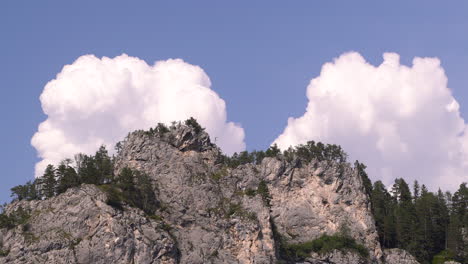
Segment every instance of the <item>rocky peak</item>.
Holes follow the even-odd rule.
[[[178,124],[175,128],[170,130],[169,133],[170,133],[167,137],[170,141],[169,143],[178,149],[183,152],[187,151],[192,150],[200,152],[206,151],[215,148],[215,145],[211,143],[208,133],[203,130],[197,131],[197,128],[190,126]]]
[[[374,222],[370,210],[369,198],[365,192],[363,182],[356,169],[344,161],[321,159],[304,160],[299,158],[280,155],[264,158],[260,161],[233,166],[227,164],[221,152],[211,141],[207,133],[195,125],[186,125],[178,123],[168,128],[159,126],[149,131],[134,131],[120,145],[114,168],[117,174],[127,167],[147,174],[159,206],[154,215],[148,215],[138,209],[125,205],[119,210],[107,204],[105,189],[86,184],[46,201],[23,201],[12,204],[8,210],[13,210],[21,205],[32,213],[27,229],[29,233],[20,232],[24,227],[13,230],[0,230],[0,241],[9,251],[8,257],[0,257],[0,263],[85,263],[88,259],[95,263],[212,263],[382,263],[385,257],[380,247]],[[346,235],[363,247],[365,252],[336,250],[320,254],[311,252],[301,258],[288,250],[326,235],[333,235],[344,231],[343,226],[347,230]],[[389,264],[400,256],[408,257],[400,252],[387,259]],[[65,230],[58,233],[52,230]]]

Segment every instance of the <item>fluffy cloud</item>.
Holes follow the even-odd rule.
[[[463,181],[468,181],[468,145],[467,126],[460,116],[459,105],[452,95],[447,85],[447,78],[437,58],[415,58],[410,68],[399,63],[399,55],[394,53],[384,53],[382,64],[376,67],[366,62],[360,54],[353,52],[344,54],[330,63],[323,65],[320,76],[311,80],[307,90],[308,103],[305,114],[298,118],[289,118],[287,126],[279,137],[275,141],[280,147],[284,148],[311,140],[340,144],[350,155],[351,159],[358,159],[368,165],[368,172],[374,180],[380,179],[387,185],[392,184],[395,177],[404,177],[410,184],[415,179],[434,190],[440,186],[444,189],[454,189]]]
[[[50,163],[55,164],[64,158],[72,157],[76,153],[93,153],[103,143],[111,148],[129,132],[138,129],[147,129],[155,126],[158,122],[169,123],[175,120],[184,120],[192,116],[197,119],[212,137],[217,139],[217,143],[226,154],[241,151],[245,148],[243,128],[226,120],[226,103],[210,88],[211,84],[210,79],[200,67],[189,64],[179,59],[156,62],[154,65],[149,65],[142,60],[124,54],[114,58],[104,57],[100,59],[92,55],[81,56],[73,64],[65,66],[55,79],[47,83],[40,97],[44,113],[49,117],[40,125],[31,142],[42,159],[36,166],[36,176],[41,176],[46,165]]]

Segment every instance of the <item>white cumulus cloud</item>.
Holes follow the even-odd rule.
[[[283,149],[311,140],[340,144],[350,155],[351,159],[357,159],[369,166],[367,170],[373,180],[381,180],[388,185],[393,183],[394,178],[403,177],[411,184],[415,179],[434,190],[439,187],[454,190],[462,182],[468,180],[468,143],[467,126],[460,115],[459,106],[447,85],[447,78],[438,58],[414,58],[412,66],[400,65],[399,55],[394,53],[384,53],[382,65],[376,66],[369,64],[358,52],[344,53],[332,62],[323,65],[320,75],[312,80],[307,88],[308,105],[303,116],[296,118],[289,118],[288,123],[282,134],[274,141]]]
[[[73,64],[64,66],[60,73],[46,85],[40,97],[43,110],[47,117],[40,125],[31,142],[42,160],[36,164],[35,172],[36,176],[41,176],[47,164],[56,164],[63,159],[71,157],[77,153],[93,154],[101,144],[105,144],[111,151],[116,142],[123,139],[132,130],[153,128],[158,122],[167,123],[176,120],[184,120],[193,116],[206,130],[225,153],[239,152],[245,149],[243,128],[231,122],[227,122],[225,102],[210,88],[211,84],[209,77],[200,67],[189,64],[180,59],[171,59],[150,65],[140,59],[123,54],[114,58],[98,58],[92,55],[85,55],[78,58]]]

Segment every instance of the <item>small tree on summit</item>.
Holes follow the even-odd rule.
[[[276,143],[272,145],[266,150],[265,155],[267,157],[276,157],[279,153],[280,155],[281,151],[278,147]]]
[[[103,144],[96,153],[94,157],[94,161],[96,169],[97,174],[96,176],[99,180],[99,184],[111,182],[113,178],[113,162],[110,156],[109,155],[107,150]]]
[[[195,133],[199,133],[205,129],[203,128],[202,128],[200,124],[192,117],[191,116],[189,120],[188,118],[185,122],[185,125],[189,126],[193,128],[194,128],[195,132]]]
[[[41,180],[43,195],[47,198],[53,197],[55,195],[57,183],[56,178],[54,165],[49,164],[46,169],[44,174]]]
[[[64,192],[69,188],[80,185],[80,180],[74,168],[70,166],[71,162],[71,160],[67,159],[63,161],[62,161],[60,165],[58,167],[56,171],[57,179],[57,193],[59,194]]]

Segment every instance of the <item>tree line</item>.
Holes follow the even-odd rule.
[[[313,160],[323,161],[325,160],[338,162],[342,163],[347,161],[347,155],[339,145],[331,144],[325,144],[321,142],[310,141],[305,144],[301,144],[295,147],[290,147],[282,152],[275,143],[265,151],[251,151],[253,152],[243,151],[239,153],[235,153],[231,156],[222,155],[220,162],[231,168],[235,168],[242,165],[250,163],[259,165],[265,157],[276,157],[281,154],[287,161],[292,161],[293,159],[297,159],[307,163]]]
[[[107,203],[119,209],[123,209],[123,201],[127,204],[141,209],[148,214],[153,214],[159,205],[153,190],[151,180],[148,175],[138,171],[127,168],[123,168],[118,175],[114,175],[114,158],[109,155],[107,149],[102,145],[94,155],[89,155],[81,154],[75,155],[75,166],[71,166],[73,162],[69,159],[64,160],[56,167],[52,165],[48,165],[42,177],[38,178],[23,185],[19,185],[11,188],[12,197],[17,200],[41,200],[50,198],[63,193],[70,188],[76,187],[82,184],[93,184],[98,186],[107,193]]]
[[[365,191],[370,198],[373,213],[380,242],[383,248],[405,248],[422,263],[429,263],[433,261],[454,259],[464,263],[468,262],[468,247],[462,236],[468,237],[468,186],[464,182],[455,193],[439,191],[435,193],[428,191],[425,185],[420,186],[418,182],[414,182],[412,191],[404,179],[397,179],[389,190],[381,181],[371,182],[365,170],[367,166],[357,161],[354,164],[355,170],[363,181]],[[151,180],[147,175],[137,171],[125,168],[118,175],[114,175],[114,157],[111,157],[105,147],[101,146],[95,155],[76,154],[73,162],[69,159],[62,161],[58,166],[48,165],[42,177],[11,189],[13,198],[19,200],[38,200],[50,198],[60,194],[70,188],[84,184],[96,184],[107,193],[109,204],[117,208],[122,208],[122,202],[142,209],[148,214],[152,214],[159,205],[151,186]],[[218,161],[233,169],[247,163],[260,164],[265,157],[281,157],[289,161],[298,160],[306,163],[313,160],[346,163],[347,155],[339,145],[310,141],[282,152],[275,143],[265,151],[259,151],[235,153],[231,156],[221,155]],[[161,136],[175,128],[174,124],[168,128],[163,124],[159,124],[156,128],[146,132]],[[195,119],[191,118],[185,121],[185,125],[192,127],[198,133],[204,130]],[[115,147],[119,151],[119,144]]]
[[[91,155],[79,154],[75,155],[74,162],[71,159],[64,159],[57,167],[51,164],[47,166],[42,177],[37,178],[33,181],[29,181],[25,184],[16,186],[11,189],[13,199],[21,200],[40,200],[50,198],[60,194],[64,192],[68,189],[83,184],[91,184],[100,185],[110,183],[115,179],[114,170],[114,158],[109,156],[108,152],[105,146],[101,146],[95,155]],[[72,166],[73,162],[76,166]]]
[[[399,248],[406,249],[422,263],[442,263],[447,260],[456,260],[462,263],[468,263],[468,245],[463,239],[463,235],[467,233],[468,223],[468,189],[466,183],[462,183],[456,193],[443,192],[439,189],[436,193],[430,192],[423,183],[422,187],[416,180],[413,185],[412,191],[404,179],[400,178],[395,180],[390,190],[380,181],[374,182],[371,192],[371,202],[372,210],[375,220],[380,242],[383,248]]]

